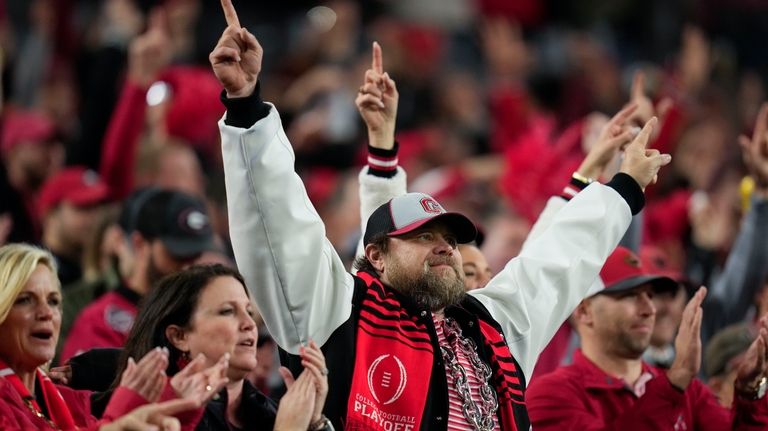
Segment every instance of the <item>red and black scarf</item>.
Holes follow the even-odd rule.
[[[356,357],[348,402],[345,430],[419,430],[422,425],[426,400],[429,392],[434,350],[426,324],[431,318],[421,320],[409,314],[392,292],[386,289],[378,279],[367,273],[358,272],[357,276],[361,278],[368,287],[361,305],[357,331]],[[524,389],[517,366],[499,330],[480,319],[480,329],[486,353],[493,371],[492,383],[498,395],[501,429],[517,431],[520,423],[527,423],[523,394]]]
[[[59,429],[65,431],[76,430],[77,428],[67,405],[55,385],[39,368],[36,372],[36,377],[43,396],[49,417],[47,419]],[[16,373],[0,359],[0,378],[6,379],[35,414],[42,417],[42,411],[34,396],[33,397]]]

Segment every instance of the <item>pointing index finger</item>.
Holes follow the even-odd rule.
[[[241,28],[239,21],[236,11],[232,3],[232,0],[221,0],[221,4],[223,9],[226,21],[228,26],[232,26],[237,28]]]
[[[647,122],[636,137],[634,141],[629,145],[640,145],[643,149],[647,148],[651,133],[658,121],[656,117],[654,116]]]
[[[372,63],[372,68],[375,72],[379,74],[383,74],[383,58],[381,46],[377,43],[379,42],[373,42]],[[226,1],[232,1],[228,0]]]

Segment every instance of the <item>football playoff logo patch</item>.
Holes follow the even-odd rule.
[[[400,398],[407,384],[407,372],[401,360],[396,356],[389,354],[384,354],[375,359],[369,367],[367,375],[368,385],[371,393],[375,400],[383,405],[387,405],[393,403]]]

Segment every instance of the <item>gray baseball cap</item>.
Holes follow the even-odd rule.
[[[459,243],[467,243],[473,241],[477,234],[476,226],[468,218],[461,214],[447,211],[431,196],[421,193],[408,193],[394,198],[377,208],[368,219],[364,236],[364,244],[368,245],[377,234],[384,233],[391,237],[398,236],[411,232],[430,222],[439,220],[447,225],[455,235]]]

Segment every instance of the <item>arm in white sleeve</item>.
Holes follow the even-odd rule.
[[[407,176],[405,171],[401,167],[397,166],[395,175],[391,177],[385,177],[374,175],[369,172],[369,166],[364,166],[359,173],[359,189],[360,209],[361,237],[357,247],[356,258],[364,255],[363,241],[363,237],[368,219],[373,212],[380,206],[395,197],[403,195],[407,193]]]
[[[477,298],[503,327],[511,351],[520,364],[526,377],[530,377],[539,354],[557,330],[588,292],[608,256],[615,248],[631,221],[632,213],[627,202],[614,188],[595,183],[586,188],[558,211],[547,228],[528,242],[517,258],[511,260],[502,271],[492,279],[486,287],[469,293]]]
[[[278,112],[270,105],[268,115],[246,129],[227,125],[223,119],[219,123],[221,135],[231,238],[237,264],[272,336],[282,348],[297,355],[300,347],[312,338],[322,345],[336,328],[350,317],[354,281],[325,235],[325,227],[309,200],[302,182],[294,170],[294,152],[282,128]]]

